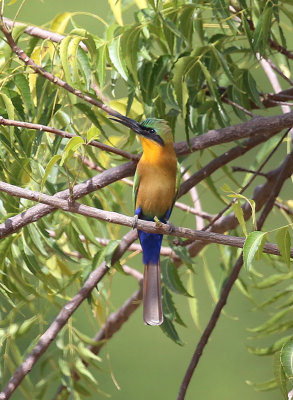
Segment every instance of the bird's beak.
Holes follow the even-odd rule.
[[[132,130],[139,135],[151,140],[157,143],[162,146],[164,146],[164,142],[162,138],[152,129],[145,127],[136,121],[128,117],[124,116],[117,118],[112,118],[110,117],[111,120],[118,122],[123,125],[124,125]]]

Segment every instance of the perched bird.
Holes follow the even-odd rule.
[[[143,153],[137,167],[134,179],[133,196],[133,200],[135,208],[135,214],[136,222],[138,218],[149,221],[168,223],[169,218],[177,195],[179,184],[180,171],[173,145],[173,138],[171,130],[166,121],[161,119],[149,118],[142,122],[141,124],[127,117],[123,117],[123,119],[113,119],[130,128],[139,135],[143,148]],[[143,262],[145,266],[144,272],[143,289],[143,317],[146,324],[151,325],[160,325],[163,321],[163,317],[161,293],[160,252],[163,234],[148,233],[138,230],[138,234],[143,251]]]

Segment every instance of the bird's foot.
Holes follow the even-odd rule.
[[[175,228],[175,227],[168,219],[166,223],[169,227],[169,231],[170,233],[174,232]]]
[[[137,226],[138,219],[138,215],[134,215],[132,225],[132,229],[135,229]]]
[[[163,226],[162,225],[162,223],[156,215],[154,218],[154,222],[155,222],[157,227]]]

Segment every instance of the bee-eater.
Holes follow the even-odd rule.
[[[177,195],[179,184],[180,171],[173,145],[173,138],[171,130],[166,121],[161,119],[149,118],[140,123],[127,117],[115,120],[130,128],[139,135],[143,148],[143,154],[138,163],[134,179],[133,194],[133,199],[135,211],[135,221],[138,218],[149,221],[168,223],[169,218]],[[163,234],[147,233],[138,229],[139,237],[143,252],[143,262],[145,266],[144,272],[143,289],[143,317],[146,324],[151,325],[160,325],[163,321],[161,290],[160,255]]]

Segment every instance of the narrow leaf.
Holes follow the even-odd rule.
[[[267,232],[254,231],[249,234],[246,239],[244,244],[243,251],[244,265],[248,273],[250,270],[251,264],[254,259],[257,252],[263,241],[263,239],[267,234]]]
[[[277,231],[276,238],[279,249],[282,257],[286,264],[287,264],[288,268],[290,268],[290,253],[291,239],[289,231],[288,226],[285,226]]]

